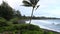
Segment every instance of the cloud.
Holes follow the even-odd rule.
[[[45,8],[51,6],[51,5],[55,5],[56,4],[56,0],[40,0],[40,2],[41,8]]]
[[[2,2],[2,0],[0,0],[0,5]]]
[[[41,0],[38,2],[38,6],[39,4],[40,6],[35,12],[34,10],[34,15],[37,16],[51,16],[60,17],[59,14],[60,16],[60,0]],[[15,9],[20,10],[23,16],[24,15],[30,15],[31,13],[31,8],[26,9],[28,8],[21,6],[19,5],[22,5],[22,0],[6,0],[6,1],[9,5]],[[3,0],[0,0],[1,1]]]
[[[17,8],[22,4],[22,0],[5,0],[11,7],[16,9]]]

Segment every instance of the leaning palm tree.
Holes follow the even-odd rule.
[[[27,0],[29,1],[23,0],[23,4],[25,5],[22,6],[31,7],[33,8],[32,11],[30,20],[29,25],[31,22],[31,20],[33,16],[33,12],[36,6],[37,5],[37,7],[36,9],[40,6],[38,5],[37,4],[38,2],[40,0]]]

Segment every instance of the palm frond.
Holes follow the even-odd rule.
[[[34,4],[35,3],[34,0],[29,0],[31,4]]]
[[[30,5],[23,5],[21,6],[32,7],[31,5]]]
[[[26,6],[32,6],[32,4],[27,1],[23,1],[23,4]]]
[[[35,6],[37,4],[39,0],[35,0]]]
[[[38,9],[40,5],[39,4],[35,10],[37,10]]]
[[[29,0],[31,4],[36,5],[37,4],[39,0]]]

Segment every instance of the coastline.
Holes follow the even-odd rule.
[[[60,34],[60,32],[55,31],[46,29],[40,28],[46,32],[51,32]]]

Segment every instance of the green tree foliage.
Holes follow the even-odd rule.
[[[3,18],[0,17],[0,27],[8,26],[7,21]]]
[[[12,18],[13,16],[13,10],[7,3],[3,1],[3,2],[0,6],[0,17],[2,17],[8,20]]]
[[[21,15],[18,9],[16,12],[18,17],[21,17]]]
[[[9,20],[17,15],[19,15],[16,17],[21,16],[20,12],[18,11],[16,11],[7,4],[9,3],[7,3],[3,1],[3,2],[0,6],[0,17],[2,17],[6,19],[7,20]]]
[[[21,14],[19,10],[18,10],[13,13],[15,13],[15,17],[17,17],[21,18]]]

